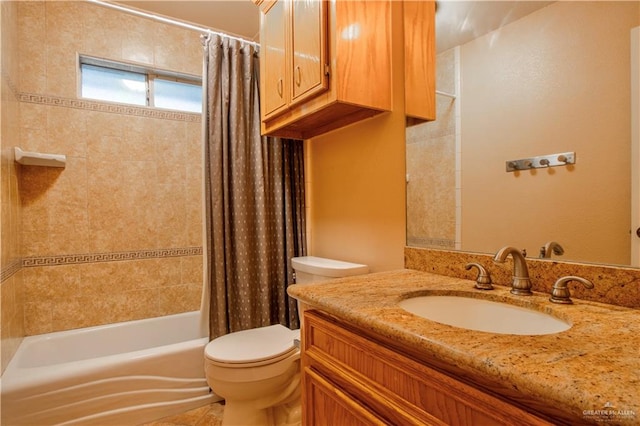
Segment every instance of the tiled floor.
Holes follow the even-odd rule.
[[[167,417],[151,422],[145,424],[140,426],[221,426],[224,407],[223,403],[214,403],[187,412]]]

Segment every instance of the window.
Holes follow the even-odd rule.
[[[153,105],[159,108],[175,109],[184,111],[197,112],[202,112],[202,89],[201,85],[197,85],[178,80],[171,80],[157,76],[153,80]]]
[[[86,98],[151,107],[200,113],[202,109],[202,88],[200,79],[195,77],[176,73],[157,70],[152,70],[141,67],[81,56],[80,61],[81,85],[81,97]]]

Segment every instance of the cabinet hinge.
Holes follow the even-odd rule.
[[[329,64],[325,64],[324,69],[325,76],[330,76],[330,66]]]

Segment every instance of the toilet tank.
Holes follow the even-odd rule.
[[[368,273],[369,269],[367,265],[353,263],[336,260],[310,256],[304,256],[302,257],[295,257],[291,259],[292,266],[295,272],[296,280],[296,284],[304,284],[315,283],[336,278],[346,277]]]

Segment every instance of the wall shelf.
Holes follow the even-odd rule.
[[[23,165],[53,167],[64,168],[66,164],[66,156],[62,154],[54,154],[34,152],[24,151],[18,147],[14,147],[15,157],[16,162]]]

